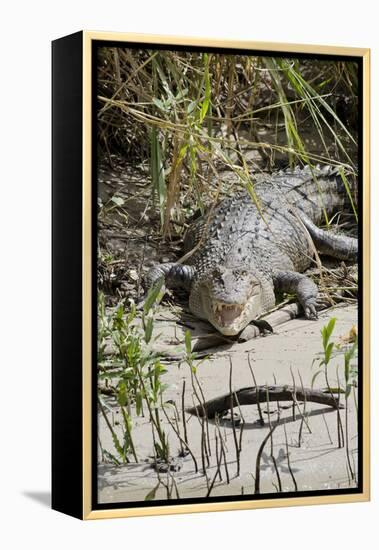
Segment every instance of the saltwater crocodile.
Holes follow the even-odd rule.
[[[358,239],[319,228],[320,224],[331,214],[348,206],[351,201],[348,197],[345,184],[337,169],[330,166],[311,168],[307,167],[283,171],[268,175],[255,185],[253,195],[245,190],[223,200],[206,214],[191,225],[184,239],[184,257],[176,263],[159,264],[153,267],[147,275],[147,286],[151,285],[163,276],[168,287],[181,286],[189,290],[189,308],[195,316],[208,321],[223,335],[238,335],[247,325],[275,306],[275,290],[296,294],[307,318],[317,318],[316,303],[318,292],[317,285],[302,273],[312,264],[315,250],[342,260],[355,260],[358,252]]]

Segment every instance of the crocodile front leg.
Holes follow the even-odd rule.
[[[317,319],[316,301],[318,293],[318,287],[313,281],[304,275],[296,272],[288,271],[276,271],[273,275],[273,280],[275,289],[283,292],[295,294],[297,298],[304,310],[305,315],[307,319]]]
[[[167,263],[163,264],[157,264],[150,269],[145,278],[145,284],[146,290],[152,286],[163,276],[165,281],[165,285],[169,288],[182,288],[189,290],[191,285],[193,274],[193,267],[188,265],[184,265],[176,263]]]

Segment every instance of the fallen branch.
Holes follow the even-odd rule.
[[[271,401],[302,401],[313,402],[329,406],[335,409],[344,407],[338,403],[333,395],[309,388],[305,388],[296,386],[279,385],[275,386],[261,386],[253,386],[242,388],[232,394],[229,393],[202,403],[201,405],[191,407],[186,409],[186,413],[202,416],[205,414],[209,418],[214,418],[217,414],[220,416],[225,412],[231,409],[232,406],[241,405],[254,405],[262,402]]]

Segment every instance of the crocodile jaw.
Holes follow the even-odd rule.
[[[208,321],[222,334],[228,336],[238,335],[250,322],[261,314],[261,301],[259,295],[252,295],[244,305],[238,304],[230,304],[213,300],[211,303],[206,316]]]
[[[213,301],[212,305],[212,309],[214,317],[220,326],[228,327],[232,324],[239,318],[243,311],[243,306],[238,304],[229,304],[216,301]]]

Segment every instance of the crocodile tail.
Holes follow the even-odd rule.
[[[315,223],[321,222],[325,215],[329,216],[339,210],[347,211],[356,209],[358,188],[357,177],[345,171],[339,166],[328,165],[318,166],[313,167],[307,166],[303,168],[298,167],[292,170],[290,169],[282,172],[281,177],[285,184],[287,197],[291,204],[301,210]]]

